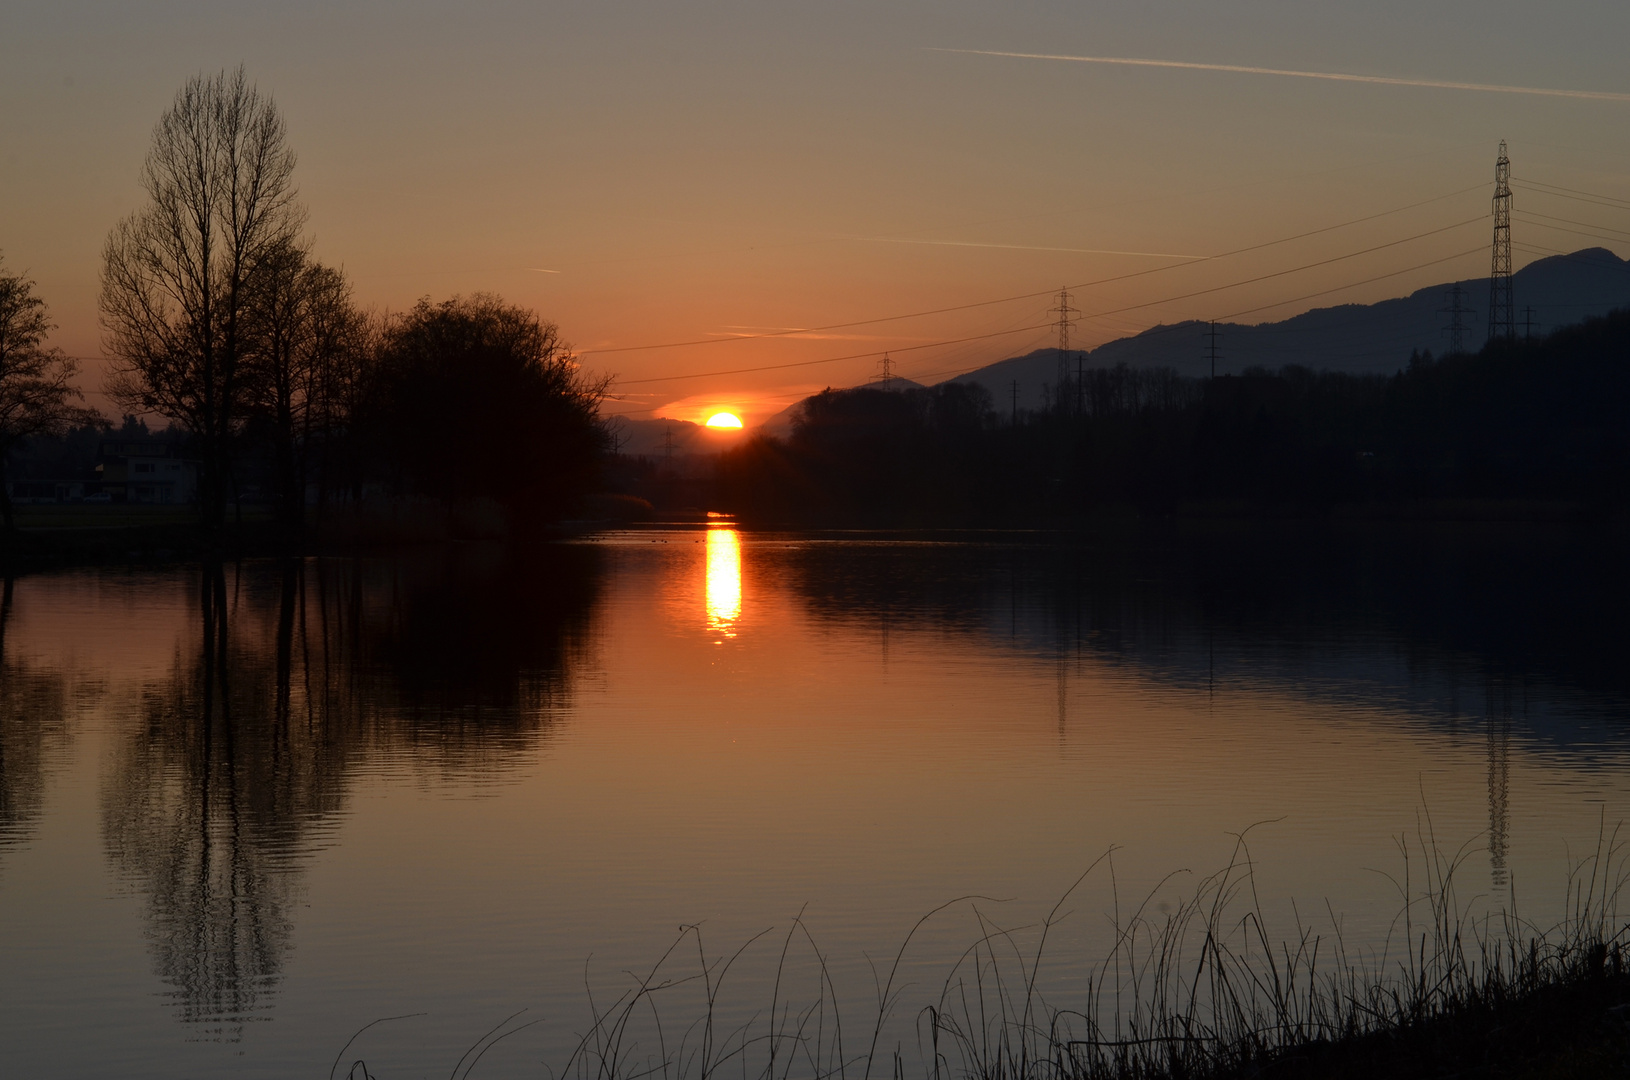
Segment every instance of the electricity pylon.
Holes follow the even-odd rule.
[[[1465,327],[1462,315],[1474,313],[1474,309],[1463,304],[1464,289],[1456,282],[1446,294],[1446,306],[1438,309],[1438,313],[1451,315],[1450,324],[1446,330],[1449,341],[1448,351],[1451,356],[1464,353],[1464,335]]]
[[[1515,339],[1515,318],[1511,245],[1511,209],[1510,166],[1506,142],[1502,139],[1496,165],[1496,187],[1493,199],[1494,222],[1488,329],[1488,341]]]
[[[1071,375],[1068,368],[1067,356],[1070,346],[1070,333],[1074,320],[1072,316],[1080,314],[1079,309],[1073,307],[1070,302],[1072,298],[1066,286],[1061,288],[1057,306],[1049,312],[1058,315],[1058,371],[1055,385],[1059,391],[1057,395],[1060,411],[1064,409],[1063,403],[1066,399],[1063,394],[1063,388],[1067,385]]]

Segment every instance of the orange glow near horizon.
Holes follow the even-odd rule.
[[[728,412],[718,412],[709,417],[706,423],[706,427],[718,429],[740,429],[744,426],[742,422],[735,414]]]
[[[726,637],[733,637],[741,609],[741,558],[738,532],[732,528],[711,528],[706,534],[706,596],[707,623],[710,631]]]
[[[8,157],[36,167],[0,171],[0,227],[8,272],[26,269],[57,326],[48,343],[83,359],[79,385],[114,419],[123,413],[100,389],[109,369],[99,312],[101,253],[112,221],[146,205],[139,176],[153,126],[200,56],[239,57],[285,121],[316,260],[344,270],[359,306],[402,312],[420,300],[490,292],[555,324],[589,377],[615,376],[620,413],[703,422],[720,408],[756,425],[811,392],[867,384],[892,348],[891,371],[928,385],[1056,342],[1050,295],[1068,282],[1081,313],[1069,335],[1079,350],[1188,320],[1278,321],[1314,307],[1376,302],[1488,272],[1481,216],[1487,205],[1498,139],[1507,138],[1517,176],[1543,176],[1550,195],[1523,195],[1528,212],[1565,213],[1568,188],[1625,198],[1625,153],[1596,137],[1611,102],[1567,96],[1607,92],[1623,80],[1605,3],[1576,4],[1593,34],[1562,33],[1543,5],[1525,5],[1524,91],[1451,88],[1425,76],[1484,63],[1480,43],[1458,33],[1444,5],[1416,5],[1398,17],[1412,40],[1442,42],[1450,56],[1400,58],[1358,5],[1332,5],[1329,24],[1185,0],[1185,32],[1149,5],[969,5],[926,50],[916,7],[888,3],[739,20],[732,10],[659,5],[630,22],[605,5],[524,5],[507,18],[460,21],[454,62],[426,67],[418,58],[455,47],[436,19],[410,20],[381,36],[364,6],[327,6],[323,31],[367,64],[314,61],[306,25],[287,5],[213,6],[207,15],[111,5],[85,21],[72,6],[36,5],[25,35],[42,70],[99,72],[71,92],[47,91],[14,62],[5,71],[31,94],[29,124],[6,128]],[[1553,247],[1630,249],[1599,206],[1579,236],[1560,218],[1534,219],[1518,265]],[[559,96],[540,108],[527,74],[541,47],[562,80],[627,91]],[[1066,102],[1113,99],[1112,111],[1085,120]],[[1049,361],[1020,390],[1038,403]],[[1438,105],[1453,102],[1459,127],[1443,125]],[[127,65],[133,40],[156,61]],[[1206,161],[1206,183],[1191,182],[1197,154]],[[495,162],[472,181],[470,159]]]

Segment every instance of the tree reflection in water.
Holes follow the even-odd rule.
[[[589,547],[550,546],[518,556],[478,551],[439,554],[421,561],[295,561],[235,568],[205,566],[199,577],[196,637],[180,646],[170,676],[142,690],[138,723],[123,742],[102,793],[104,841],[110,861],[146,895],[153,959],[182,1020],[197,1025],[200,1038],[237,1039],[243,1024],[265,1013],[290,946],[301,865],[343,806],[350,780],[360,766],[387,756],[462,782],[489,780],[524,757],[553,727],[590,643],[590,613],[599,588],[598,552]]]
[[[49,764],[64,750],[68,737],[67,714],[68,694],[62,674],[39,669],[15,658],[5,647],[14,594],[14,581],[8,577],[0,588],[0,852],[26,838],[40,814]]]
[[[1089,651],[1194,686],[1241,675],[1302,688],[1322,680],[1337,688],[1356,679],[1411,678],[1438,703],[1432,710],[1447,712],[1452,682],[1476,692],[1492,679],[1501,685],[1513,672],[1624,701],[1630,692],[1623,655],[1630,642],[1630,624],[1620,614],[1630,602],[1630,570],[1615,534],[1444,526],[1404,530],[1352,530],[1276,527],[1109,531],[1084,538],[1047,537],[1027,543],[796,545],[785,554],[789,581],[808,611],[822,621],[858,624],[951,627],[1054,659]]]
[[[1624,766],[1630,681],[1623,657],[1630,644],[1630,574],[1615,533],[1444,526],[1403,530],[1271,528],[1110,532],[1068,542],[1056,536],[1032,543],[809,545],[788,548],[789,579],[814,617],[871,632],[884,649],[890,627],[954,628],[1054,662],[1057,682],[1057,720],[1061,747],[1069,736],[1069,682],[1082,657],[1153,673],[1165,686],[1265,688],[1328,701],[1395,702],[1397,723],[1425,723],[1453,733],[1469,719],[1486,742],[1489,882],[1496,896],[1510,888],[1512,754],[1566,752],[1573,770]]]

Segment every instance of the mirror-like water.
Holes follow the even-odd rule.
[[[1042,536],[921,540],[700,531],[634,532],[512,551],[470,547],[391,558],[47,573],[8,584],[0,636],[0,1075],[323,1076],[356,1029],[386,1016],[348,1051],[381,1076],[437,1074],[504,1016],[540,1021],[489,1050],[474,1075],[541,1075],[540,1061],[558,1065],[588,1021],[585,983],[609,1001],[692,923],[712,956],[776,927],[744,955],[718,1008],[736,1018],[764,1008],[785,934],[800,910],[836,989],[865,1014],[873,961],[887,961],[917,918],[948,899],[980,895],[925,924],[901,966],[908,1014],[980,933],[1031,926],[1098,856],[1117,850],[1077,891],[1048,946],[1047,991],[1066,1000],[1103,952],[1117,909],[1148,897],[1157,908],[1226,863],[1246,828],[1265,909],[1291,934],[1296,916],[1337,919],[1354,948],[1383,942],[1399,909],[1400,837],[1465,850],[1459,889],[1469,903],[1517,903],[1532,915],[1558,903],[1570,864],[1630,812],[1626,579],[1618,538],[1497,527],[1340,532],[1262,528],[1060,541]]]

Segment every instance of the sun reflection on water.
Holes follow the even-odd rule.
[[[709,630],[733,638],[741,607],[741,574],[739,536],[734,528],[712,528],[707,532],[706,547],[707,557],[706,602]]]

